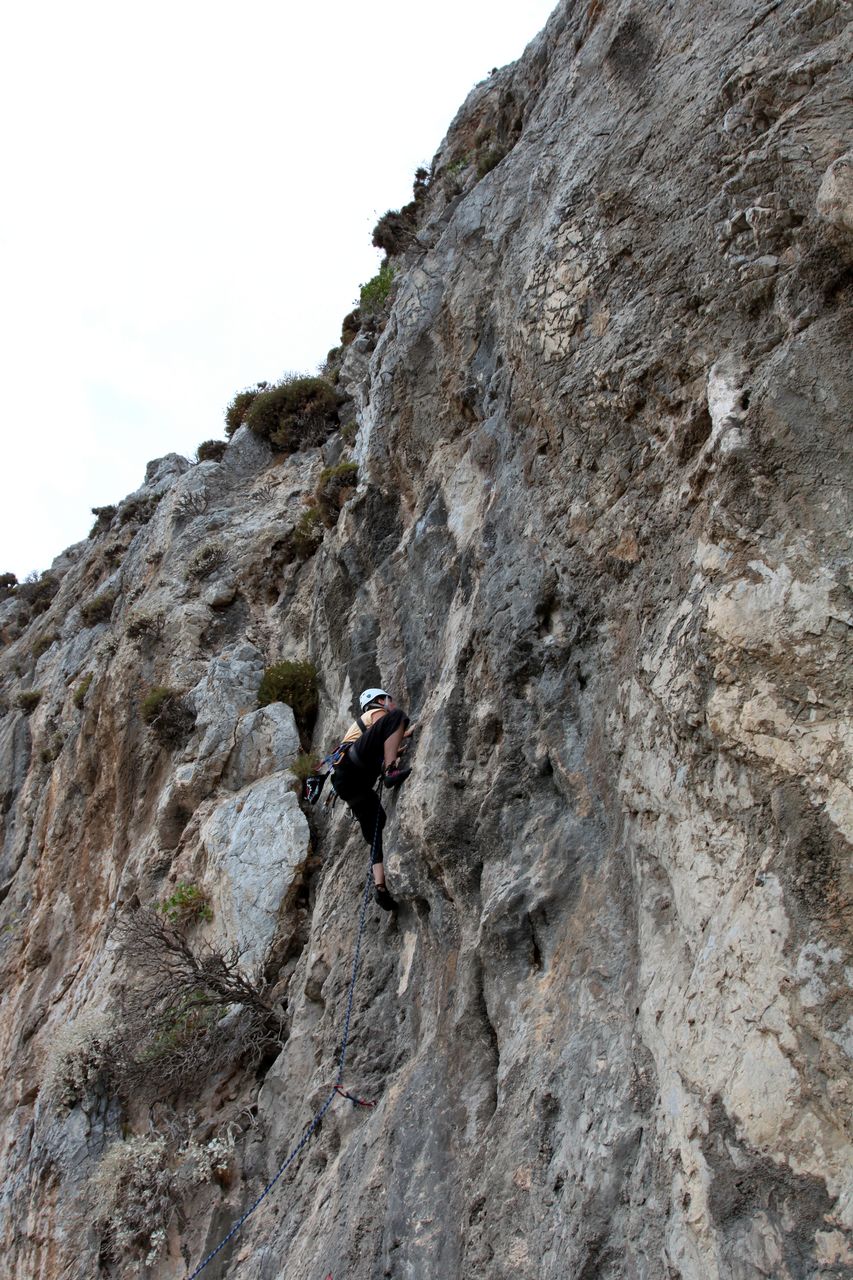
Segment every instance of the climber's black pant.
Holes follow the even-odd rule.
[[[364,838],[372,850],[372,864],[383,862],[382,830],[386,822],[386,814],[375,791],[364,786],[360,787],[355,779],[347,776],[337,768],[332,776],[332,785],[337,795],[347,804],[358,821]]]

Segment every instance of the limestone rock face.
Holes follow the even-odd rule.
[[[847,153],[834,161],[825,174],[818,193],[817,208],[819,214],[839,227],[853,231],[853,153]]]
[[[275,937],[279,909],[306,861],[309,839],[308,823],[299,808],[295,791],[283,791],[280,777],[271,776],[217,806],[201,827],[201,838],[208,857],[208,873],[215,887],[213,894],[216,913],[227,941],[240,949],[248,967],[262,964]]]
[[[386,868],[398,911],[367,907],[343,1083],[373,1109],[336,1098],[302,1152],[204,1274],[223,1277],[469,1277],[596,1280],[809,1280],[853,1275],[850,872],[853,814],[850,632],[851,354],[850,111],[851,24],[846,3],[583,5],[565,0],[520,60],[478,84],[460,110],[412,204],[388,230],[396,274],[388,314],[366,322],[344,356],[338,383],[356,414],[357,434],[283,457],[242,427],[218,463],[162,459],[89,540],[59,557],[38,601],[17,592],[0,606],[2,821],[3,1252],[10,1275],[48,1279],[139,1273],[163,1280],[191,1272],[276,1174],[334,1085],[369,856],[343,806],[302,811],[291,771],[301,744],[320,754],[341,736],[361,687],[388,687],[417,722],[410,780],[387,801]],[[149,1054],[150,1078],[130,1088],[120,1073],[122,1000],[136,978],[123,956],[123,923],[192,885],[212,909],[186,926],[188,944],[202,960],[236,945],[276,1034],[212,1059],[186,1086],[151,1091],[164,1054],[242,1025],[240,1001],[219,1007],[200,1031],[192,1000]],[[314,727],[255,697],[265,665],[309,658],[317,668],[321,709]],[[294,536],[325,467],[353,457],[359,484],[313,552]],[[146,724],[140,708],[147,691],[172,689],[180,715]],[[134,1169],[121,1184],[126,1199],[105,1217],[103,1170]],[[128,1202],[148,1206],[134,1235]]]

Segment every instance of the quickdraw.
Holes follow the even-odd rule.
[[[305,779],[302,791],[302,798],[313,806],[319,799],[326,781],[335,768],[350,752],[357,744],[353,742],[342,742],[333,751],[318,763],[313,773]],[[363,735],[366,730],[367,726],[359,715],[355,721]]]
[[[376,1106],[376,1102],[362,1099],[354,1095],[343,1088],[339,1085],[335,1085],[334,1088],[336,1093],[342,1097],[350,1101],[353,1105],[368,1108],[372,1108]]]

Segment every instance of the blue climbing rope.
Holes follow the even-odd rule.
[[[356,980],[359,966],[362,940],[372,881],[373,856],[380,829],[381,815],[380,809],[371,849],[370,861],[362,899],[360,918],[339,1055],[339,1067],[335,1083],[329,1095],[307,1126],[299,1142],[288,1155],[275,1174],[246,1212],[236,1221],[228,1233],[186,1279],[194,1280],[212,1260],[239,1231],[243,1225],[272,1190],[287,1169],[297,1158],[321,1123],[336,1098],[342,1094],[352,1100],[352,1095],[347,1094],[342,1087],[343,1074],[348,1043]],[[382,782],[380,778],[379,795],[381,801]]]

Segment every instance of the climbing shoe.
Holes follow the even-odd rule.
[[[375,886],[374,896],[377,903],[384,911],[391,911],[397,906],[390,894],[385,885],[381,886]]]
[[[413,770],[409,767],[405,768],[399,768],[395,766],[391,766],[386,768],[383,774],[383,783],[386,788],[392,789],[401,785]]]

